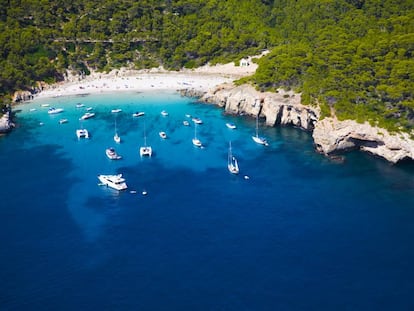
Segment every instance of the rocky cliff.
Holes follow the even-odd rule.
[[[205,94],[201,97],[201,101],[214,103],[224,108],[227,113],[234,114],[244,114],[263,117],[266,119],[266,124],[270,126],[281,125],[293,125],[308,130],[313,130],[315,124],[319,118],[319,108],[302,105],[300,102],[300,94],[296,94],[292,92],[279,91],[279,93],[263,92],[259,92],[251,86],[246,85],[240,86],[236,86],[229,84],[225,84]]]
[[[320,113],[318,107],[305,106],[300,103],[300,95],[292,92],[279,91],[278,93],[260,92],[248,85],[236,86],[229,84],[224,84],[204,94],[200,99],[201,101],[216,104],[224,108],[227,113],[234,114],[243,114],[264,117],[268,126],[282,125],[292,125],[306,130],[313,131],[313,138],[318,151],[328,156],[340,152],[352,149],[359,149],[381,157],[393,163],[406,159],[414,159],[414,141],[408,133],[391,134],[383,129],[372,126],[368,123],[360,124],[353,120],[340,121],[335,118],[326,118],[319,121]]]
[[[387,131],[378,127],[374,127],[367,123],[360,124],[352,120],[339,121],[335,118],[326,118],[317,122],[313,133],[313,137],[315,144],[317,150],[327,155],[352,149],[359,149],[383,158],[393,163],[406,159],[414,159],[414,142],[407,133],[391,134]]]

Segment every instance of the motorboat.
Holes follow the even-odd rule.
[[[238,174],[239,172],[239,168],[238,163],[236,158],[232,155],[231,142],[229,142],[228,159],[228,169],[230,173],[234,174]]]
[[[87,106],[86,111],[90,111],[93,110],[93,107],[88,107]]]
[[[186,120],[184,120],[183,123],[184,126],[189,126],[189,122]]]
[[[80,108],[84,107],[84,104],[80,103],[77,103],[76,106],[76,108]]]
[[[136,112],[131,115],[134,117],[139,117],[145,115],[145,113],[143,112]]]
[[[68,122],[68,119],[60,119],[59,122],[59,124],[63,124]]]
[[[78,139],[83,138],[89,138],[89,131],[88,133],[87,129],[78,129],[77,131],[76,129],[76,134],[78,138]]]
[[[116,175],[98,175],[98,178],[102,185],[105,185],[112,188],[116,190],[124,190],[128,188],[126,182],[125,178],[123,178],[122,174],[118,174]]]
[[[161,115],[164,116],[168,116],[168,112],[164,110],[162,112],[161,110]]]
[[[164,131],[160,131],[162,132],[159,132],[159,136],[163,139],[166,139],[167,137],[166,133]]]
[[[265,145],[263,146],[268,146],[268,142],[267,141],[264,137],[260,137],[258,133],[258,116],[256,116],[256,135],[254,136],[252,136],[253,141],[254,141],[258,144]]]
[[[48,109],[48,114],[57,114],[62,112],[65,110],[62,108],[56,108],[52,107]]]
[[[117,154],[114,148],[111,147],[106,149],[106,154],[109,159],[114,160],[118,160],[122,158],[121,156]]]
[[[192,118],[192,121],[196,124],[202,124],[203,122],[200,118],[194,117],[196,118]]]
[[[236,129],[236,125],[233,123],[229,123],[231,122],[227,123],[226,122],[226,126],[230,129]]]
[[[47,104],[41,104],[41,107],[49,107],[51,105]]]
[[[81,120],[85,120],[91,118],[95,116],[95,113],[87,112],[79,119]]]
[[[118,113],[122,111],[122,109],[112,109],[111,112],[114,113]]]

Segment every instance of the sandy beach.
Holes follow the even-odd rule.
[[[236,66],[232,63],[227,64],[212,66],[207,65],[193,70],[185,69],[178,71],[168,71],[161,68],[156,68],[149,70],[132,70],[124,68],[105,73],[94,72],[89,75],[84,77],[76,76],[70,76],[63,82],[52,85],[40,93],[37,97],[52,97],[72,95],[87,93],[98,93],[120,91],[147,91],[168,90],[193,89],[197,91],[206,91],[219,85],[224,83],[228,83],[244,76],[250,75],[255,72],[257,65],[252,63],[247,66]]]

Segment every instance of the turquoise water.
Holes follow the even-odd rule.
[[[293,128],[259,128],[271,145],[267,147],[256,145],[251,139],[256,122],[250,118],[224,115],[221,109],[170,93],[117,93],[53,98],[38,100],[16,107],[17,127],[10,135],[0,138],[0,171],[3,181],[0,191],[0,233],[1,243],[0,264],[0,309],[7,310],[306,310],[413,310],[412,292],[414,288],[414,252],[412,246],[414,235],[414,167],[412,163],[394,165],[358,152],[347,154],[344,163],[334,163],[314,152],[310,134]],[[97,174],[123,173],[130,189],[121,193],[98,185]],[[197,128],[197,136],[205,146],[202,150],[193,146],[194,126],[186,127],[181,123],[187,119],[186,114],[201,118],[205,122]],[[240,175],[234,176],[227,171],[227,151],[229,140],[240,165]],[[144,144],[144,130],[154,153],[152,158],[139,158],[139,147]],[[95,117],[80,123],[78,119],[86,108],[75,108],[78,102],[94,109]],[[105,149],[112,145],[124,159],[117,161],[107,159]],[[83,125],[91,134],[90,140],[78,140],[74,132]],[[123,141],[118,145],[114,143],[115,117],[111,109],[123,109],[116,117],[117,130]],[[62,114],[50,115],[42,104],[66,109]],[[145,110],[145,117],[133,118],[131,113]],[[225,126],[226,121],[236,123],[237,129],[232,131]],[[165,131],[169,137],[165,140],[159,138],[158,131]],[[170,113],[166,118],[159,114],[163,109]],[[67,118],[69,123],[59,124],[60,118]]]

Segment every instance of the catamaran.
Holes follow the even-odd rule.
[[[145,123],[144,121],[144,146],[140,147],[140,156],[147,156],[151,157],[152,155],[152,148],[151,146],[147,146],[146,134]]]
[[[238,163],[236,158],[232,155],[231,142],[229,142],[228,159],[228,169],[230,173],[234,174],[238,174],[239,172],[239,168]]]
[[[267,141],[264,137],[260,137],[258,134],[258,114],[256,117],[256,135],[254,136],[252,136],[252,138],[256,143],[266,146],[268,146],[268,142]]]

